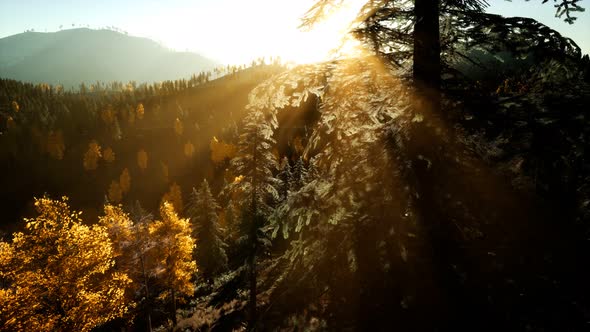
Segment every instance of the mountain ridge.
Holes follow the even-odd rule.
[[[140,83],[187,78],[196,73],[209,70],[219,65],[214,61],[196,53],[184,52],[175,52],[148,38],[131,36],[107,29],[99,30],[84,28],[77,28],[48,33],[38,32],[27,32],[5,37],[0,39],[0,77],[38,83],[62,84],[67,87],[76,87],[83,82],[85,83],[119,81],[135,81]]]

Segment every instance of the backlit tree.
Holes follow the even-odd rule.
[[[126,274],[113,271],[115,253],[105,228],[101,226],[87,226],[82,223],[79,212],[71,211],[68,205],[68,201],[65,197],[60,200],[52,200],[48,198],[36,199],[35,204],[38,216],[31,219],[25,219],[26,225],[24,233],[15,233],[11,243],[1,243],[0,248],[0,278],[2,282],[0,290],[0,330],[11,331],[88,331],[97,326],[125,314],[129,304],[125,301],[124,290],[130,281]]]

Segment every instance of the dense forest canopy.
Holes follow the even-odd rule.
[[[373,0],[362,3],[336,58],[317,63],[285,66],[277,58],[253,62],[249,67],[224,67],[183,79],[150,84],[112,82],[80,85],[76,92],[59,86],[0,79],[0,150],[4,213],[0,246],[0,330],[13,331],[166,331],[314,331],[465,330],[582,331],[588,329],[589,287],[590,183],[588,106],[590,102],[590,61],[573,40],[532,19],[485,14],[486,1],[401,1]],[[344,5],[344,1],[318,0],[301,19],[303,27],[312,28]],[[583,11],[580,0],[555,0],[556,16],[572,24]]]

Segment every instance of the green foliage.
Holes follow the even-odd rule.
[[[225,251],[226,244],[222,240],[223,235],[218,222],[218,211],[220,211],[220,207],[212,195],[208,183],[204,179],[198,191],[194,187],[191,194],[189,204],[187,208],[187,215],[194,227],[193,236],[198,243],[195,253],[195,259],[198,263],[200,272],[206,280],[211,280],[221,272],[227,269],[227,257]]]

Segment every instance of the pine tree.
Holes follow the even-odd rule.
[[[302,158],[300,157],[297,161],[293,167],[293,170],[291,187],[293,190],[297,190],[301,188],[304,184],[305,183],[308,176],[307,171],[307,169],[304,162]]]
[[[281,161],[280,170],[277,176],[281,183],[279,191],[280,201],[284,201],[287,197],[292,184],[293,179],[293,175],[292,168],[287,157],[284,157]]]
[[[222,241],[222,233],[218,223],[218,218],[217,211],[221,209],[212,195],[207,181],[204,179],[198,191],[194,187],[192,192],[187,210],[188,216],[194,228],[193,234],[193,238],[197,240],[199,245],[195,250],[195,259],[198,263],[200,271],[205,279],[210,281],[218,274],[226,269],[228,260],[225,251],[226,244]]]
[[[246,244],[246,253],[249,270],[249,328],[254,329],[257,321],[256,306],[257,283],[256,260],[262,248],[269,243],[262,229],[272,210],[269,202],[278,200],[278,193],[277,188],[281,182],[273,176],[273,171],[277,169],[277,162],[271,150],[274,143],[272,128],[277,126],[276,116],[268,121],[262,111],[258,109],[252,109],[244,120],[244,128],[239,141],[238,154],[232,161],[233,173],[237,175],[241,180],[232,184],[232,189],[240,193],[241,219],[240,226],[241,242]]]

